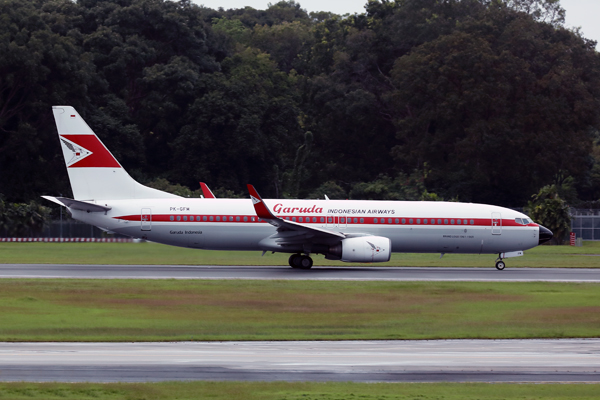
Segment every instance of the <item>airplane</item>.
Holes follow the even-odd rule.
[[[290,253],[289,264],[292,268],[309,269],[313,266],[312,254],[322,254],[326,259],[346,262],[373,263],[390,261],[391,253],[441,253],[499,254],[494,266],[499,270],[505,269],[504,259],[522,256],[524,251],[551,240],[553,233],[521,212],[493,205],[451,202],[332,200],[263,199],[252,185],[247,185],[250,199],[215,198],[206,185],[201,183],[206,198],[185,198],[142,185],[130,176],[72,106],[52,106],[53,113],[74,198],[43,196],[44,198],[67,208],[73,218],[108,231],[163,244],[200,249],[273,252]]]

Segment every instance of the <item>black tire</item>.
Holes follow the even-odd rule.
[[[299,259],[300,268],[303,269],[310,269],[313,265],[313,261],[311,257],[307,256],[301,256]]]
[[[504,270],[506,265],[505,265],[504,261],[500,260],[498,261],[497,261],[495,265],[496,267],[496,269],[500,270]]]
[[[303,257],[299,254],[292,254],[289,258],[288,262],[291,267],[294,268],[301,268],[300,262],[300,258]]]

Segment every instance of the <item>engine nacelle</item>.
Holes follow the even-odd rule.
[[[377,236],[366,236],[362,237],[348,238],[341,241],[338,245],[330,247],[329,254],[342,261],[349,262],[365,262],[369,263],[376,262],[385,262],[390,260],[391,254],[391,242],[389,238]]]

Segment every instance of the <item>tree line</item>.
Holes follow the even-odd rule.
[[[368,0],[364,13],[341,16],[326,12],[308,13],[296,1],[280,1],[265,9],[209,9],[184,0],[0,0],[0,192],[6,203],[28,203],[42,194],[70,196],[70,190],[50,106],[72,104],[134,178],[146,184],[188,196],[198,196],[198,181],[207,182],[217,196],[246,196],[245,183],[252,183],[266,197],[385,199],[473,201],[516,207],[524,206],[541,188],[569,178],[571,206],[600,200],[600,61],[595,42],[564,26],[564,12],[558,0]]]

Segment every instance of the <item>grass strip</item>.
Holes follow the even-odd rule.
[[[66,280],[6,279],[0,281],[0,341],[162,341],[185,340],[309,340],[507,338],[556,338],[600,336],[600,284],[586,283],[542,283],[444,282],[356,282],[209,280]]]
[[[263,258],[259,252],[214,251],[189,249],[144,242],[138,243],[24,243],[6,242],[0,244],[0,263],[33,264],[43,263],[52,264],[107,264],[128,265],[137,264],[160,265],[287,265],[289,255],[280,253],[272,254],[268,253]],[[506,259],[507,267],[555,267],[600,268],[600,242],[584,242],[584,247],[558,246],[540,246],[527,251],[524,257]],[[369,265],[384,266],[405,266],[422,267],[426,266],[449,267],[493,267],[497,255],[473,255],[447,254],[442,258],[437,254],[394,253],[390,262]],[[348,265],[350,264],[326,260],[317,254],[314,258],[315,266]]]
[[[177,399],[182,400],[202,399],[225,400],[235,399],[288,400],[335,400],[350,399],[373,400],[422,400],[433,399],[456,400],[501,400],[523,399],[534,400],[597,399],[600,386],[596,384],[494,384],[479,383],[469,384],[452,383],[418,384],[396,383],[304,383],[270,382],[199,382],[127,383],[95,384],[89,383],[76,384],[60,383],[0,383],[0,399],[5,400],[39,399],[58,400],[78,399],[145,400]]]

